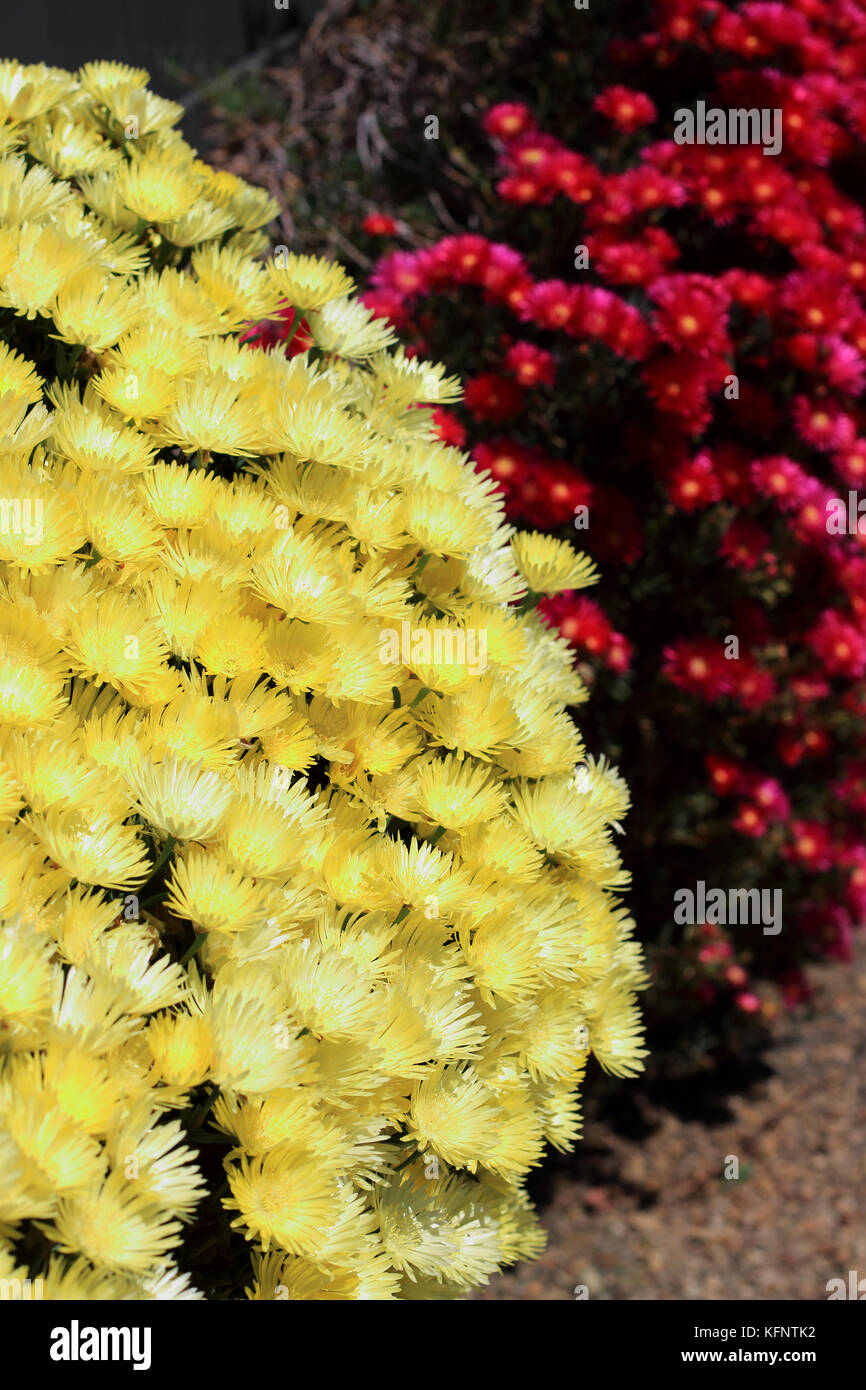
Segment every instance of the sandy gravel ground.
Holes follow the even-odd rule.
[[[576,1159],[563,1161],[542,1184],[543,1219],[549,1233],[548,1247],[541,1259],[498,1277],[475,1298],[505,1300],[573,1300],[576,1286],[585,1285],[590,1299],[826,1300],[828,1279],[856,1270],[866,1278],[866,950],[861,950],[856,965],[832,964],[815,972],[817,992],[813,1017],[782,1018],[768,1062],[773,1074],[731,1099],[711,1126],[680,1118],[638,1098],[637,1107],[645,1138],[622,1137],[600,1122],[588,1127]],[[724,1178],[730,1155],[739,1160],[739,1180]]]

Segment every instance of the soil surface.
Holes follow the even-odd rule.
[[[645,1135],[618,1133],[604,1120],[590,1123],[575,1156],[541,1177],[549,1191],[536,1194],[550,1239],[542,1258],[495,1278],[474,1297],[483,1300],[560,1300],[577,1296],[608,1300],[826,1300],[828,1280],[855,1270],[866,1277],[866,1227],[862,1218],[866,1184],[866,953],[861,945],[855,965],[833,964],[814,970],[816,993],[812,1016],[786,1015],[776,1025],[773,1045],[766,1059],[771,1075],[728,1100],[713,1124],[685,1119],[639,1096],[641,1080],[629,1082]],[[736,1158],[740,1177],[724,1177]]]

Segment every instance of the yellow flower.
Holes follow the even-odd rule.
[[[0,1007],[13,1041],[18,1033],[27,1036],[28,1029],[48,1020],[52,995],[52,972],[49,963],[51,944],[47,938],[34,938],[32,933],[22,931],[19,923],[6,923],[0,929]]]
[[[174,401],[177,389],[168,374],[154,369],[150,371],[145,379],[134,372],[121,367],[106,370],[93,380],[93,389],[123,418],[138,421],[154,417],[164,412]]]
[[[82,1254],[96,1265],[111,1272],[149,1273],[155,1270],[175,1243],[182,1228],[178,1220],[170,1220],[159,1207],[129,1184],[121,1169],[110,1173],[101,1187],[85,1191],[60,1201],[48,1231],[61,1252],[73,1255]]]
[[[114,344],[122,334],[129,331],[139,319],[142,311],[137,292],[119,276],[109,277],[100,269],[94,267],[82,270],[68,277],[57,292],[53,315],[59,337],[70,343],[83,344],[98,352]]]
[[[432,760],[419,767],[416,774],[417,801],[427,819],[450,830],[466,830],[471,826],[493,818],[501,812],[506,802],[506,793],[496,783],[487,767],[451,756],[441,760]]]
[[[253,586],[256,593],[290,617],[307,622],[349,622],[357,610],[352,598],[343,590],[350,572],[351,560],[345,548],[333,534],[309,531],[305,534],[295,531],[282,533],[258,555],[253,567]]]
[[[214,203],[229,208],[237,225],[250,231],[263,226],[279,215],[279,204],[264,189],[253,187],[226,170],[216,170],[206,164],[196,165],[204,175],[207,195]],[[268,243],[265,234],[261,234],[261,243],[235,238],[235,244],[244,244],[251,255],[266,247]]]
[[[57,103],[72,91],[74,84],[71,74],[61,69],[39,64],[24,65],[14,60],[3,60],[0,64],[0,120],[32,121]]]
[[[16,313],[31,319],[48,312],[58,291],[65,281],[86,265],[87,256],[83,248],[61,230],[50,224],[28,223],[21,228],[16,241],[14,263],[0,279],[0,302],[14,309]]]
[[[184,1090],[202,1083],[208,1077],[212,1056],[212,1040],[207,1024],[201,1016],[184,1012],[159,1014],[150,1019],[147,1031],[147,1042],[160,1078],[167,1085]]]
[[[101,473],[94,471],[84,482],[80,490],[80,499],[84,520],[85,532],[99,558],[123,565],[132,561],[151,560],[157,556],[163,532],[141,505],[133,488],[122,481],[115,482]]]
[[[58,108],[49,115],[37,118],[30,128],[28,145],[33,155],[60,178],[64,179],[112,168],[118,161],[119,156],[99,132],[82,126],[70,108]]]
[[[154,458],[154,450],[146,437],[123,425],[118,416],[89,389],[80,397],[75,387],[62,387],[52,391],[52,399],[58,407],[52,420],[50,440],[56,452],[85,470],[98,473],[138,473],[146,470]]]
[[[61,208],[72,196],[69,184],[54,181],[49,171],[37,164],[28,169],[23,155],[11,154],[0,157],[0,218],[4,226],[15,226],[42,221]]]
[[[531,592],[538,594],[552,594],[567,589],[581,589],[598,582],[598,574],[591,559],[584,554],[578,554],[568,542],[534,532],[526,532],[515,536],[511,543],[515,561]]]
[[[219,247],[210,244],[193,252],[191,259],[191,266],[203,291],[223,315],[227,326],[240,326],[251,319],[273,317],[279,307],[280,296],[262,267],[253,262],[232,244],[226,247]]]
[[[150,865],[143,845],[132,827],[118,823],[110,812],[87,812],[77,808],[51,808],[43,814],[33,814],[29,820],[34,832],[49,854],[70,876],[85,883],[110,888],[132,887],[145,881]]]
[[[192,161],[177,158],[154,148],[122,166],[117,178],[119,195],[128,208],[145,221],[160,222],[173,220],[189,210],[196,202],[201,181],[193,172]]]
[[[224,611],[212,617],[197,639],[195,655],[209,674],[233,677],[261,670],[265,655],[265,637],[263,625],[256,619],[236,611],[228,613]]]
[[[256,435],[260,426],[254,404],[240,399],[237,384],[225,375],[207,376],[201,373],[179,381],[176,399],[160,420],[160,432],[166,443],[178,445],[189,452],[204,449],[232,455],[248,456],[255,452]]]
[[[252,1159],[242,1158],[239,1164],[228,1166],[228,1179],[232,1197],[224,1199],[224,1207],[240,1213],[231,1223],[232,1227],[241,1229],[247,1239],[257,1241],[266,1253],[273,1244],[290,1253],[315,1256],[325,1233],[337,1214],[337,1198],[332,1179],[315,1156],[285,1144],[276,1147],[266,1155]]]
[[[157,224],[160,232],[173,245],[185,247],[193,246],[200,242],[220,236],[234,225],[234,216],[232,212],[206,200],[199,198],[195,206],[176,219],[169,221],[161,221]]]
[[[399,1182],[394,1180],[375,1189],[372,1195],[385,1249],[394,1268],[406,1272],[412,1282],[425,1275],[436,1281],[450,1281],[461,1291],[486,1283],[503,1258],[502,1220],[484,1207],[482,1194],[477,1184],[471,1184],[455,1174],[427,1178],[421,1165],[413,1165]]]
[[[10,392],[28,404],[39,402],[42,398],[43,379],[37,375],[34,365],[21,355],[17,353],[5,344],[0,344],[0,395]]]
[[[116,1117],[106,1144],[106,1151],[115,1170],[123,1171],[132,1192],[151,1203],[162,1212],[188,1219],[206,1191],[201,1172],[194,1160],[196,1155],[183,1141],[186,1132],[176,1118],[160,1124],[161,1108],[146,1098],[129,1113]]]
[[[64,1048],[54,1045],[49,1047],[44,1056],[44,1081],[46,1089],[56,1097],[59,1108],[89,1135],[104,1137],[110,1126],[121,1099],[121,1092],[105,1061],[82,1048]]]
[[[371,357],[395,341],[395,334],[386,320],[379,318],[357,301],[343,297],[332,300],[316,312],[308,314],[308,322],[311,334],[316,344],[326,352],[337,353],[346,359],[363,360]]]
[[[232,796],[232,784],[216,774],[182,758],[170,757],[155,765],[147,758],[143,758],[129,770],[129,783],[143,815],[162,835],[180,839],[211,840],[217,833]]]
[[[5,1074],[0,1090],[0,1117],[21,1158],[23,1184],[38,1205],[47,1195],[66,1194],[86,1189],[99,1180],[105,1167],[98,1143],[77,1124],[68,1118],[45,1091],[36,1088],[33,1065],[26,1068],[29,1074],[19,1081],[14,1067]],[[23,1061],[38,1064],[38,1059],[25,1054]]]
[[[103,594],[95,593],[88,595],[71,619],[69,639],[69,652],[72,663],[83,674],[118,687],[134,690],[160,670],[168,649],[155,623],[150,619],[141,603],[118,592],[109,591]]]
[[[377,381],[387,388],[388,399],[393,407],[395,400],[403,407],[424,402],[443,404],[459,401],[462,397],[462,386],[458,377],[447,377],[445,365],[418,358],[407,358],[401,345],[392,353],[382,352],[373,357],[369,365]]]
[[[268,263],[267,273],[274,288],[289,304],[303,312],[319,309],[331,301],[352,293],[355,287],[353,282],[342,267],[325,259],[287,253],[284,248],[278,248],[274,260]]]
[[[109,121],[137,138],[168,129],[183,116],[183,108],[178,104],[159,97],[142,86],[136,74],[124,81],[106,80],[104,72],[89,79],[89,87],[99,104],[106,107]]]
[[[99,100],[104,101],[108,93],[118,86],[130,86],[144,88],[149,80],[149,73],[144,69],[131,67],[120,62],[106,61],[94,61],[82,65],[77,74],[78,79],[85,90]]]
[[[206,931],[219,931],[231,934],[246,930],[263,921],[277,904],[269,885],[259,883],[198,847],[190,845],[182,856],[173,860],[167,900],[175,914],[188,919]]]
[[[213,1297],[421,1300],[463,1297],[505,1264],[537,1255],[544,1241],[524,1186],[546,1143],[565,1150],[580,1136],[579,1092],[589,1052],[618,1077],[637,1073],[645,1057],[636,994],[648,984],[633,920],[617,895],[629,882],[616,847],[629,794],[615,767],[587,757],[570,709],[587,699],[569,647],[531,609],[539,594],[593,581],[592,564],[552,537],[513,534],[497,483],[435,435],[428,406],[459,400],[460,384],[441,366],[389,350],[393,331],[361,304],[341,266],[269,246],[263,227],[279,210],[267,192],[205,165],[174,127],[182,109],[149,92],[147,72],[104,60],[69,71],[0,61],[0,300],[7,322],[0,374],[0,1276],[23,1277],[12,1251],[45,1237],[55,1248],[43,1273],[47,1298],[144,1300]],[[242,343],[244,324],[285,307],[307,318],[316,350],[294,356]],[[252,1275],[219,1261],[232,1286],[214,1285],[206,1242],[224,1243],[233,1226],[251,1245]]]

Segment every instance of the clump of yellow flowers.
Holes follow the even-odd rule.
[[[577,1093],[589,1053],[616,1076],[636,1073],[644,1057],[635,994],[646,983],[632,922],[615,895],[627,883],[613,842],[629,796],[615,769],[586,755],[568,709],[586,696],[567,647],[535,614],[537,596],[593,582],[592,565],[559,540],[512,533],[492,481],[433,435],[429,408],[460,394],[440,366],[404,358],[339,266],[272,247],[262,229],[277,212],[267,194],[203,164],[174,128],[182,109],[147,90],[147,72],[98,61],[75,73],[5,61],[0,66],[0,1279],[41,1278],[44,1298],[425,1299],[459,1297],[544,1242],[523,1183],[548,1143],[566,1150],[579,1134]],[[255,351],[240,342],[244,325],[289,305],[310,330],[311,349]]]

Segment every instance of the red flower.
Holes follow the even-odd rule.
[[[665,353],[651,359],[642,369],[641,374],[650,395],[660,410],[678,415],[697,433],[711,418],[712,412],[708,405],[710,390],[720,390],[728,368],[723,359],[704,359],[691,353]]]
[[[413,296],[427,289],[429,285],[429,258],[419,253],[395,251],[379,260],[371,277],[371,284],[376,289],[385,290],[403,296]]]
[[[483,283],[485,271],[491,252],[491,243],[482,236],[468,234],[444,238],[435,246],[430,254],[436,275],[457,283]]]
[[[611,291],[598,287],[579,287],[575,301],[575,311],[568,330],[576,336],[604,338],[611,331],[618,308],[622,301]]]
[[[731,823],[734,830],[748,837],[758,839],[763,837],[766,832],[768,823],[766,818],[758,806],[749,801],[743,801],[738,807],[737,812]]]
[[[307,321],[303,316],[295,329],[295,310],[288,306],[281,310],[278,318],[271,320],[263,320],[251,325],[241,336],[241,342],[261,349],[270,350],[281,344],[289,357],[294,357],[308,350],[314,344]]]
[[[793,511],[803,498],[805,482],[810,481],[809,476],[794,460],[782,455],[754,461],[751,472],[753,484],[759,495],[772,497],[782,511]]]
[[[489,136],[505,141],[512,140],[531,129],[534,123],[530,109],[522,103],[500,103],[490,108],[483,118],[483,128]]]
[[[803,15],[778,0],[748,0],[739,10],[740,17],[749,25],[750,32],[755,34],[766,45],[768,54],[783,46],[800,46],[809,35],[809,27]]]
[[[736,1005],[742,1012],[749,1013],[755,1013],[760,1011],[762,1006],[760,998],[752,992],[746,991],[737,995],[735,1001]]]
[[[826,826],[820,823],[804,819],[791,822],[791,840],[784,850],[785,857],[792,861],[813,872],[830,870],[833,863],[833,849],[831,835]]]
[[[866,438],[858,438],[846,447],[834,454],[833,461],[836,470],[842,481],[856,489],[866,481]]]
[[[748,710],[756,710],[768,703],[777,693],[776,681],[771,672],[759,666],[753,658],[744,655],[738,659],[729,661],[728,693]]]
[[[389,320],[395,328],[405,328],[408,322],[408,317],[404,309],[403,298],[391,291],[383,289],[371,289],[364,292],[361,297],[363,304],[372,311],[375,317]]]
[[[398,229],[398,225],[394,218],[386,214],[373,212],[366,215],[361,226],[365,232],[371,235],[394,235]]]
[[[554,280],[536,283],[528,293],[525,308],[525,316],[543,327],[553,329],[561,329],[570,323],[579,294],[578,287],[569,285],[562,281]]]
[[[522,256],[511,248],[500,243],[488,243],[488,254],[483,266],[480,282],[490,296],[512,303],[512,296],[519,291],[522,301],[532,284]]]
[[[660,277],[649,285],[649,293],[658,308],[653,317],[653,324],[662,339],[675,348],[686,349],[704,356],[726,352],[729,347],[726,322],[730,299],[728,293],[720,283],[706,276],[694,274],[673,274]]]
[[[612,625],[598,604],[583,596],[576,596],[570,592],[540,601],[539,612],[574,646],[581,647],[595,655],[603,655],[609,644],[613,631]]]
[[[795,187],[793,178],[785,169],[764,159],[759,168],[746,170],[741,194],[743,200],[757,207],[776,205],[784,199],[791,197]]]
[[[545,620],[557,628],[560,634],[573,645],[595,656],[604,656],[607,666],[621,674],[628,670],[631,656],[631,645],[622,634],[616,633],[600,606],[587,598],[568,591],[560,595],[542,600],[538,610]]]
[[[786,246],[795,246],[799,243],[818,241],[822,235],[820,223],[805,209],[787,204],[780,205],[761,208],[752,220],[751,229],[756,236],[765,236]]]
[[[830,675],[856,679],[866,674],[866,639],[861,631],[851,623],[847,621],[834,609],[825,609],[816,625],[806,635],[807,643]]]
[[[796,700],[801,703],[811,703],[825,698],[829,693],[829,684],[823,676],[811,674],[805,674],[792,677],[789,684],[789,690]]]
[[[701,963],[709,964],[729,958],[733,952],[733,948],[730,942],[723,940],[713,942],[701,948],[698,953],[698,958]]]
[[[554,384],[555,374],[554,358],[551,353],[525,341],[519,341],[511,346],[506,354],[505,361],[506,368],[514,374],[521,385],[528,387],[541,383],[549,385]]]
[[[844,331],[857,307],[855,298],[850,288],[838,276],[816,270],[794,272],[783,281],[780,296],[780,305],[795,325],[809,332],[824,334]]]
[[[532,129],[509,142],[503,154],[503,162],[515,175],[536,177],[544,166],[549,156],[563,149],[560,142],[552,136]]]
[[[686,189],[681,181],[648,163],[627,171],[617,177],[615,186],[618,193],[628,204],[631,212],[648,212],[658,208],[682,206],[687,201]],[[647,236],[661,229],[647,228]]]
[[[593,488],[586,478],[567,465],[546,460],[535,465],[534,472],[541,484],[545,505],[545,521],[534,523],[550,526],[557,526],[573,522],[578,506],[590,506],[593,495]]]
[[[732,269],[723,273],[720,279],[724,287],[735,302],[755,312],[765,312],[774,301],[776,296],[776,286],[772,280],[755,272],[750,272],[739,269]]]
[[[519,413],[523,403],[523,390],[515,381],[493,372],[481,374],[466,381],[464,391],[464,404],[477,420],[487,420],[501,422]]]
[[[619,674],[624,674],[630,668],[633,651],[632,645],[623,634],[614,632],[611,637],[607,655],[607,665]]]
[[[720,755],[709,754],[705,757],[704,762],[708,772],[712,789],[719,795],[737,794],[745,789],[746,783],[743,766],[734,760]]]
[[[777,751],[781,761],[788,767],[793,767],[798,765],[806,755],[806,746],[799,734],[789,730],[785,730],[780,735],[777,741]]]
[[[593,238],[587,243],[596,272],[613,283],[624,284],[645,285],[660,274],[671,259],[676,259],[678,253],[674,247],[673,258],[665,242],[665,234],[661,233],[661,239],[645,237],[638,241],[609,241]]]
[[[727,982],[735,987],[740,988],[747,982],[748,977],[746,972],[739,964],[732,964],[727,966],[724,972],[724,976]]]
[[[684,511],[691,512],[720,500],[721,488],[714,472],[710,456],[706,453],[701,453],[677,466],[672,473],[667,486],[668,496],[675,506]]]
[[[578,153],[560,149],[547,154],[539,168],[539,176],[545,184],[560,191],[574,203],[581,204],[590,202],[602,186],[602,175],[593,163]]]
[[[646,357],[649,350],[651,339],[650,331],[641,313],[631,305],[622,300],[617,300],[612,309],[607,329],[601,336],[604,343],[619,355],[629,360],[639,361]],[[601,294],[603,290],[589,292]]]
[[[471,454],[478,471],[487,471],[503,489],[507,496],[513,496],[530,467],[527,451],[518,442],[505,439],[475,444]]]
[[[611,86],[598,95],[594,101],[594,108],[607,117],[620,129],[627,132],[634,132],[642,126],[653,122],[657,116],[656,106],[646,94],[621,86]]]
[[[698,639],[690,641],[682,640],[664,648],[662,674],[679,688],[711,701],[726,693],[730,685],[729,667],[719,643],[708,639]]]
[[[713,462],[714,471],[720,485],[723,499],[742,505],[748,505],[755,500],[755,488],[752,482],[750,457],[746,451],[734,444],[724,443],[710,451]]]
[[[821,756],[830,749],[830,739],[827,730],[813,727],[803,729],[802,736],[802,741],[805,752],[813,756]]]
[[[807,478],[803,484],[796,512],[790,524],[795,535],[803,541],[825,548],[828,543],[827,523],[832,504],[835,500],[831,491],[823,486],[817,479]]]
[[[499,180],[496,186],[497,195],[505,201],[522,205],[550,203],[553,199],[553,190],[545,185],[538,177],[526,173],[509,175]]]
[[[754,782],[751,789],[751,794],[755,802],[770,820],[784,820],[790,815],[791,805],[789,798],[778,781],[770,777],[761,777]]]
[[[771,566],[775,558],[769,548],[770,535],[756,523],[747,518],[741,517],[734,520],[724,533],[719,546],[719,552],[732,567],[749,573],[769,561]]]
[[[439,438],[448,444],[461,448],[466,444],[466,430],[454,413],[440,407],[432,410],[432,418]]]
[[[866,362],[856,349],[836,335],[820,336],[809,334],[796,334],[782,341],[781,345],[789,360],[803,371],[824,379],[831,388],[858,395],[866,379]]]
[[[792,402],[792,418],[800,437],[820,450],[837,451],[843,449],[856,438],[856,424],[853,417],[843,412],[831,402],[813,402],[804,396],[795,396]]]

